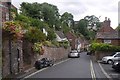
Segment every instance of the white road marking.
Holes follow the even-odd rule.
[[[108,75],[99,62],[98,63],[103,73],[107,78],[111,79],[112,78]]]
[[[41,69],[25,77],[22,79],[26,78],[30,78],[28,77],[32,76],[36,74],[49,68],[50,67],[46,67],[46,68]],[[62,63],[67,61],[71,59],[70,58],[68,59],[67,59],[63,61],[57,63],[52,66],[55,66]]]
[[[90,60],[90,65],[91,75],[93,80],[96,80],[96,78],[93,66],[92,60]]]

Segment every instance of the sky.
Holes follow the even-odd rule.
[[[70,13],[74,16],[74,20],[76,21],[80,21],[79,20],[84,18],[86,16],[94,15],[100,19],[100,21],[104,21],[105,20],[105,16],[106,17],[110,18],[111,22],[111,27],[113,27],[115,29],[118,25],[118,3],[120,0],[12,0],[12,4],[18,8],[18,9],[20,8],[20,4],[23,2],[27,2],[31,3],[36,2],[41,3],[46,2],[51,4],[56,5],[59,10],[59,12],[61,15],[65,12],[69,12]]]

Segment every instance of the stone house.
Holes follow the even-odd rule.
[[[108,19],[106,18],[104,22],[103,22],[101,27],[99,31],[98,31],[96,36],[97,42],[106,43],[107,43],[114,45],[118,45],[116,46],[120,45],[120,38],[117,31],[113,29],[110,25],[110,21],[111,23],[110,19]]]

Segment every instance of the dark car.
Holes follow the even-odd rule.
[[[41,60],[37,60],[35,63],[35,67],[36,69],[40,69],[45,67],[52,66],[54,64],[53,60],[49,60],[48,58],[42,58]]]
[[[72,50],[68,55],[68,58],[79,58],[80,57],[80,53],[76,50]]]
[[[119,72],[120,72],[120,61],[118,61],[114,62],[114,64],[112,66],[112,68]]]

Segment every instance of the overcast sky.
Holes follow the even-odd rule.
[[[94,15],[100,18],[100,21],[104,21],[105,20],[105,16],[106,17],[110,18],[111,22],[111,27],[116,28],[118,24],[118,3],[120,0],[12,0],[12,4],[18,8],[19,9],[21,3],[23,2],[27,2],[31,3],[36,2],[41,3],[46,2],[57,6],[61,15],[62,14],[65,12],[68,12],[73,14],[75,22],[76,21],[77,21],[83,18],[88,15]]]

